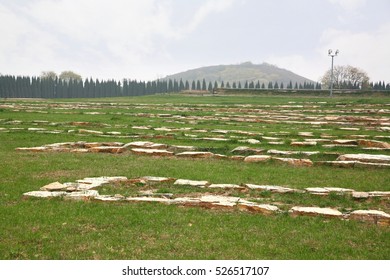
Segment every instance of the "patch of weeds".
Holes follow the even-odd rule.
[[[137,187],[134,185],[118,184],[114,184],[116,185],[104,185],[97,188],[97,191],[102,195],[111,195],[120,194],[126,197],[128,196],[132,196],[136,195],[139,191],[139,187]]]
[[[121,120],[123,119],[119,116],[113,116],[110,118],[112,121],[116,121]]]
[[[264,198],[271,198],[272,196],[272,192],[270,191],[264,190],[266,191],[261,191],[260,196]]]

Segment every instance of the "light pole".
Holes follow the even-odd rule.
[[[338,55],[339,51],[340,50],[336,50],[333,54],[333,50],[331,49],[329,49],[328,52],[328,56],[331,56],[332,60],[331,61],[331,74],[330,91],[330,97],[332,97],[333,89],[333,65],[334,57]]]

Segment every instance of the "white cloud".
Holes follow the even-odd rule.
[[[338,13],[337,17],[339,22],[344,24],[349,23],[355,19],[361,18],[364,17],[364,8],[367,4],[367,0],[327,0],[331,3],[335,5],[340,8],[342,12]]]
[[[206,1],[202,6],[201,5],[195,13],[189,24],[182,29],[182,32],[187,33],[191,32],[197,28],[204,20],[208,16],[213,13],[217,13],[222,12],[226,10],[232,6],[234,4],[235,0],[208,0],[210,1]]]
[[[339,49],[339,54],[334,61],[335,65],[351,65],[365,70],[373,82],[381,80],[388,81],[390,78],[390,64],[387,62],[390,61],[390,22],[376,29],[375,31],[366,31],[354,32],[349,30],[329,29],[325,30],[319,40],[318,47],[312,52],[304,54],[294,54],[282,56],[278,55],[267,56],[266,61],[280,67],[285,68],[310,79],[317,81],[330,67],[331,59],[327,54],[329,49]]]
[[[201,0],[184,2],[180,0],[35,0],[0,1],[0,32],[2,36],[0,43],[0,73],[9,74],[37,75],[43,70],[53,70],[59,72],[65,70],[73,70],[85,77],[154,79],[158,74],[163,75],[188,67],[192,60],[205,65],[219,60],[229,63],[256,59],[260,51],[262,58],[269,62],[290,70],[316,81],[329,68],[330,60],[327,54],[327,48],[340,48],[340,54],[335,63],[353,65],[365,69],[373,79],[390,80],[385,76],[390,70],[385,61],[390,61],[390,24],[383,24],[387,19],[378,18],[368,27],[347,11],[355,11],[359,14],[363,13],[366,0],[328,0],[338,7],[335,17],[342,15],[347,19],[346,24],[338,25],[337,29],[328,29],[321,35],[321,30],[331,25],[322,26],[312,37],[305,37],[308,46],[318,45],[318,49],[304,48],[307,53],[302,53],[302,44],[292,44],[284,43],[275,47],[271,40],[252,40],[252,46],[257,51],[252,51],[245,40],[233,38],[237,31],[249,38],[259,33],[259,26],[254,18],[246,18],[248,9],[263,11],[261,1],[227,0]],[[277,26],[286,26],[290,30],[296,30],[296,22],[277,17]],[[220,41],[220,37],[228,38],[231,30],[232,38],[227,45],[213,44]],[[211,42],[200,49],[196,43],[201,40]],[[219,26],[224,26],[226,31],[223,36],[218,33]],[[267,24],[267,30],[273,31],[274,24]],[[323,2],[321,7],[329,7],[329,3]],[[377,16],[367,13],[366,18]],[[381,29],[377,28],[377,24],[382,24]],[[229,12],[232,18],[225,17]],[[214,58],[218,50],[218,59]],[[265,35],[259,34],[258,39]]]
[[[390,59],[390,23],[388,23],[383,25],[374,32],[354,32],[343,30],[330,29],[324,32],[322,39],[322,45],[320,49],[325,53],[329,49],[339,49],[340,53],[337,59],[339,64],[345,65],[349,64],[353,66],[361,68],[366,71],[373,80],[384,80],[388,81],[390,77],[390,66],[388,62]]]
[[[367,0],[329,0],[331,3],[339,6],[345,10],[348,11],[354,11],[359,9],[365,6]]]
[[[31,26],[30,22],[24,17],[19,17],[10,9],[4,6],[0,5],[0,34],[2,34],[2,40],[0,40],[0,72],[6,74],[9,72],[18,72],[26,75],[34,69],[34,66],[43,65],[47,60],[51,60],[55,54],[53,50],[60,45],[50,36],[48,36],[38,28]]]
[[[77,71],[82,71],[87,75],[96,74],[100,71],[107,74],[114,71],[123,77],[139,74],[135,65],[139,65],[145,57],[151,56],[160,51],[163,47],[159,40],[175,38],[176,34],[170,23],[170,12],[163,1],[151,0],[140,1],[136,0],[99,1],[85,0],[38,0],[28,2],[24,5],[10,7],[0,4],[1,17],[0,21],[1,35],[7,39],[0,41],[0,61],[4,62],[10,55],[15,54],[16,59],[12,65],[9,61],[1,65],[11,65],[6,69],[0,69],[3,73],[24,70],[37,74],[41,71],[51,69],[59,71],[69,69]],[[19,64],[19,70],[15,68]],[[93,69],[91,74],[89,69]]]
[[[266,58],[266,61],[277,66],[291,71],[306,78],[310,79],[314,81],[319,81],[321,77],[328,68],[327,58],[325,53],[323,56],[319,55],[313,56],[306,56],[299,54],[291,54],[293,55],[279,56],[273,55]]]
[[[53,70],[58,72],[64,70],[73,70],[87,76],[98,76],[106,78],[114,78],[131,77],[145,79],[153,79],[157,73],[162,73],[161,69],[152,69],[150,63],[169,62],[170,52],[167,48],[167,44],[179,40],[185,40],[185,36],[196,30],[201,23],[214,13],[219,13],[231,7],[236,0],[207,0],[200,3],[186,23],[177,28],[172,22],[175,10],[175,2],[171,0],[117,0],[113,1],[99,0],[34,0],[31,1],[0,3],[0,30],[3,38],[0,42],[0,72],[4,73],[37,75],[44,70]]]

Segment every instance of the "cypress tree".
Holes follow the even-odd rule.
[[[199,80],[198,81],[197,79],[196,90],[200,91],[201,89],[201,84]]]
[[[173,82],[170,78],[168,82],[168,92],[173,92],[174,90]]]
[[[173,82],[173,88],[174,86],[173,91],[175,92],[179,92],[179,85],[178,80],[177,82],[175,78]]]
[[[207,90],[207,87],[205,79],[203,79],[202,82],[202,90],[205,91]]]
[[[179,91],[183,91],[185,88],[185,86],[182,80],[183,79],[180,79],[179,86],[178,92]]]

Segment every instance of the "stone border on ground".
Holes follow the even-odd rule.
[[[22,147],[14,149],[17,151],[42,152],[62,152],[85,153],[107,153],[116,154],[123,153],[128,151],[136,155],[142,155],[163,157],[167,156],[172,157],[200,159],[208,158],[237,160],[252,163],[266,162],[270,160],[277,162],[285,163],[292,166],[305,167],[310,167],[314,165],[326,165],[340,167],[353,167],[390,168],[390,156],[384,155],[362,154],[345,154],[339,155],[335,161],[313,161],[309,159],[302,159],[286,157],[287,156],[300,154],[308,156],[319,154],[319,152],[280,151],[272,149],[267,151],[266,150],[244,147],[236,147],[231,153],[255,153],[255,155],[250,155],[246,156],[238,155],[229,156],[200,151],[196,151],[196,148],[192,146],[171,146],[164,144],[147,141],[139,141],[127,143],[115,142],[86,142],[80,141],[78,142],[69,142],[49,144],[37,147]],[[264,151],[269,155],[259,155]],[[284,157],[276,157],[278,156],[286,156]]]
[[[139,196],[125,197],[119,194],[111,195],[100,195],[96,188],[109,183],[125,182],[149,185],[154,185],[164,183],[171,183],[179,187],[192,186],[203,188],[242,189],[246,189],[268,191],[280,193],[297,192],[305,192],[318,195],[326,195],[332,192],[351,194],[353,198],[357,199],[373,197],[390,197],[390,192],[383,191],[363,192],[356,192],[351,189],[327,187],[328,188],[307,188],[303,190],[294,189],[286,187],[248,184],[236,185],[238,184],[213,184],[205,180],[201,181],[163,177],[147,176],[129,179],[123,176],[118,176],[114,177],[89,177],[72,182],[62,183],[58,182],[54,182],[44,186],[38,191],[32,191],[22,194],[26,197],[50,198],[57,197],[61,197],[66,200],[76,200],[87,201],[91,200],[105,202],[155,202],[167,204],[190,206],[197,206],[212,209],[234,209],[267,215],[282,212],[276,205],[268,204],[260,204],[237,197],[220,195],[202,195],[195,197],[176,197],[172,194],[167,194],[143,193]],[[332,208],[293,206],[288,212],[292,217],[303,216],[319,216],[329,218],[335,218],[357,220],[377,224],[383,226],[390,226],[390,215],[382,211],[374,210],[356,210],[349,213],[344,213]],[[364,196],[360,195],[364,192]]]

